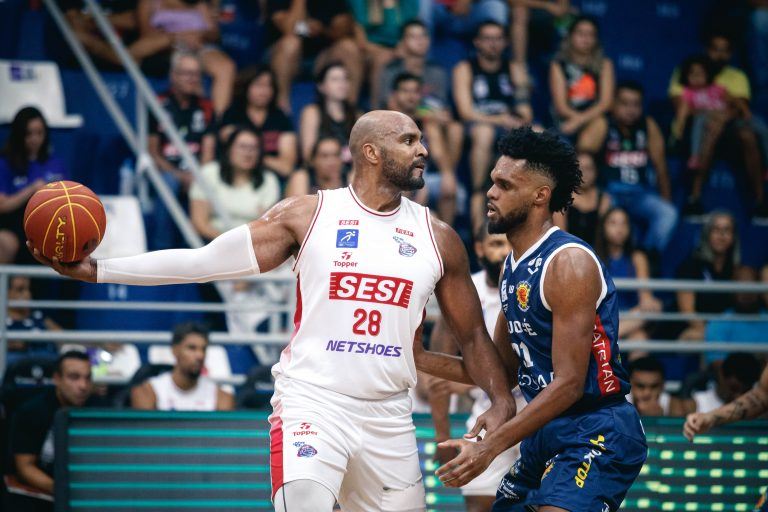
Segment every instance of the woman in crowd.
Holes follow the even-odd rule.
[[[261,65],[244,71],[239,78],[235,88],[235,95],[233,104],[223,115],[218,132],[220,142],[226,141],[237,126],[246,126],[259,135],[262,142],[260,149],[262,153],[264,166],[274,172],[283,179],[287,178],[294,169],[297,161],[297,142],[292,120],[276,105],[276,80],[269,66]]]
[[[601,190],[597,185],[597,169],[592,155],[588,153],[580,153],[578,157],[581,170],[583,182],[578,193],[574,197],[573,203],[564,214],[559,212],[555,213],[554,220],[557,226],[571,233],[594,246],[599,219],[605,215],[611,204],[611,197],[608,193]]]
[[[47,122],[40,111],[33,107],[25,107],[18,112],[11,123],[9,135],[0,157],[0,263],[25,262],[32,262],[32,258],[28,255],[28,251],[18,251],[20,242],[26,239],[23,229],[23,213],[29,198],[47,183],[54,181],[69,179],[69,175],[61,160],[52,155]]]
[[[312,150],[310,156],[307,160],[309,167],[305,169],[299,169],[290,176],[286,190],[286,197],[314,194],[319,190],[335,189],[346,186],[348,181],[344,173],[344,165],[342,157],[342,146],[338,139],[326,136],[319,139]]]
[[[611,276],[615,278],[635,278],[641,280],[650,278],[649,264],[646,255],[640,250],[635,249],[633,245],[631,223],[627,213],[623,208],[615,207],[610,209],[601,219],[596,240],[595,249],[597,254],[605,264]],[[623,312],[660,312],[662,303],[648,290],[618,292],[619,310]],[[639,339],[647,339],[646,321],[638,319],[622,319],[619,325],[619,334],[620,338]]]
[[[572,23],[559,51],[550,65],[549,80],[554,112],[555,123],[563,134],[573,137],[589,122],[605,113],[610,107],[613,100],[615,83],[614,70],[612,61],[604,55],[599,39],[598,27],[595,21],[587,17],[578,17]]]
[[[317,95],[317,102],[307,105],[301,112],[299,132],[300,136],[301,156],[303,161],[309,161],[312,152],[318,140],[325,137],[333,137],[342,143],[342,159],[348,166],[351,162],[351,155],[348,145],[350,132],[358,116],[355,106],[349,101],[350,93],[350,81],[348,72],[341,62],[333,62],[325,66],[319,71],[315,80]]]

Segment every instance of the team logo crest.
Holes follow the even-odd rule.
[[[394,240],[399,243],[399,254],[406,257],[412,257],[417,251],[416,247],[415,247],[402,238],[398,236],[393,236]]]
[[[295,442],[294,445],[299,448],[297,454],[298,457],[311,458],[317,454],[317,450],[312,446],[308,444],[301,442]]]
[[[527,311],[529,308],[529,304],[531,285],[526,281],[522,281],[517,284],[515,292],[516,297],[518,305],[521,311]]]

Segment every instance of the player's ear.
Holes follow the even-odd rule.
[[[547,205],[550,201],[552,194],[552,188],[548,185],[544,185],[537,188],[535,193],[534,200],[534,204],[539,205]]]
[[[374,144],[370,143],[365,143],[362,148],[364,158],[370,163],[374,164],[379,162],[380,157],[380,153],[378,149]]]

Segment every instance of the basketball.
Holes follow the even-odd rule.
[[[55,257],[60,261],[66,263],[79,261],[91,253],[100,243],[104,235],[106,227],[106,217],[104,208],[98,197],[87,187],[79,183],[71,181],[56,181],[35,192],[28,202],[24,214],[24,231],[33,248],[37,249],[44,257],[51,259]]]

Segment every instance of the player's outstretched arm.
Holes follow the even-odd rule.
[[[554,378],[550,384],[515,417],[477,443],[470,443],[464,440],[452,440],[441,444],[461,449],[457,458],[438,469],[436,473],[444,485],[451,487],[462,486],[480,474],[498,454],[529,436],[565,411],[582,396],[591,351],[592,335],[595,323],[596,305],[601,293],[602,285],[597,265],[590,255],[582,249],[564,249],[552,259],[543,285],[545,297],[552,311],[553,321],[552,355]]]
[[[757,386],[737,399],[713,411],[705,413],[694,413],[687,416],[683,429],[684,436],[692,441],[694,436],[705,433],[714,427],[742,420],[754,419],[768,411],[768,367],[763,372]]]
[[[41,263],[50,266],[62,275],[89,282],[143,285],[178,284],[240,278],[272,270],[281,264],[292,254],[296,254],[307,232],[317,204],[317,196],[303,196],[283,200],[268,211],[259,219],[226,232],[201,248],[193,249],[173,249],[146,253],[128,257],[97,260],[87,257],[80,262],[67,264],[45,258],[34,249],[32,254]]]

